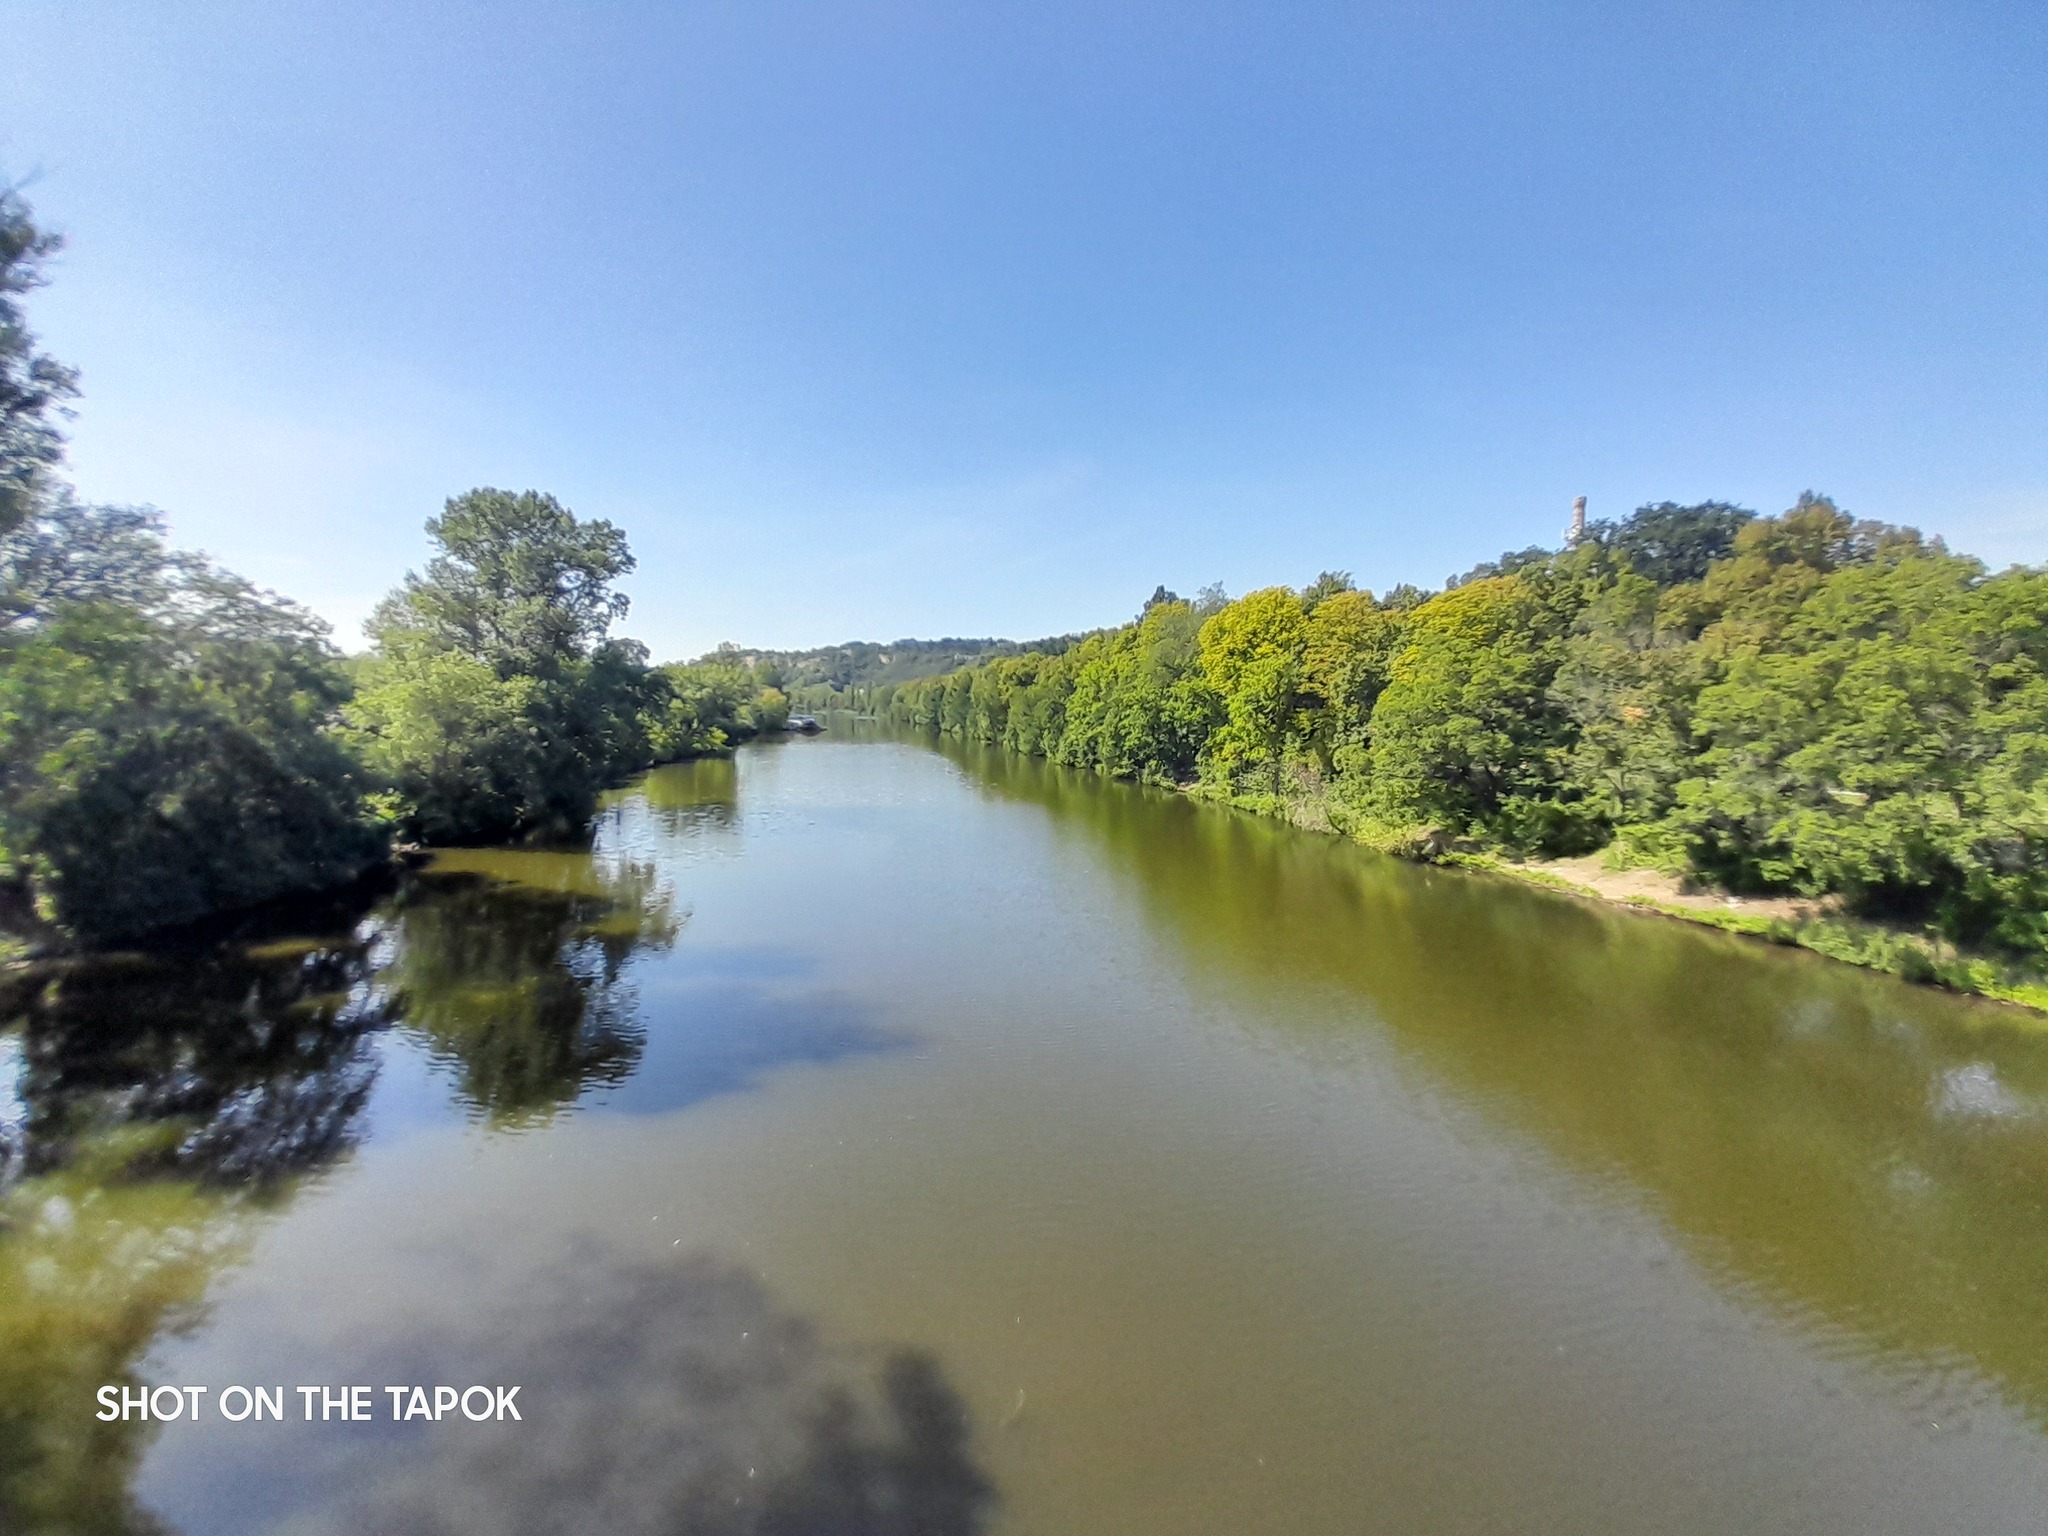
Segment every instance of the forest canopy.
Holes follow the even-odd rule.
[[[2039,960],[2048,936],[2048,572],[2018,567],[1997,574],[1912,529],[1859,520],[1811,492],[1773,518],[1723,503],[1647,505],[1556,550],[1527,549],[1477,567],[1432,596],[1405,588],[1378,599],[1332,572],[1303,590],[1267,587],[1204,613],[1162,591],[1137,620],[1054,655],[1019,655],[889,689],[880,702],[896,719],[1119,776],[1168,783],[1342,829],[1388,849],[1422,853],[1462,844],[1542,856],[1602,850],[1733,892],[1835,897],[1850,912],[1922,923],[1948,940]]]

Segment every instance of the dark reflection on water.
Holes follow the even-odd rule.
[[[244,1248],[250,1215],[286,1200],[295,1178],[330,1165],[357,1145],[379,1066],[373,1040],[383,1016],[370,991],[367,945],[345,932],[320,941],[122,959],[69,969],[15,993],[7,1022],[15,1063],[10,1121],[17,1132],[0,1194],[0,1531],[146,1533],[159,1527],[134,1506],[127,1484],[151,1434],[145,1424],[93,1421],[89,1407],[99,1386],[142,1387],[139,1361],[157,1337],[191,1323],[210,1278]]]
[[[10,996],[0,1043],[15,1060],[7,1119],[13,1133],[0,1194],[0,1531],[145,1533],[159,1528],[133,1505],[128,1480],[150,1437],[146,1425],[95,1422],[89,1408],[99,1386],[142,1387],[138,1363],[156,1337],[192,1322],[207,1283],[246,1243],[247,1217],[286,1198],[295,1177],[327,1167],[357,1144],[379,1068],[372,1038],[382,1019],[368,988],[367,946],[345,931],[318,941],[117,959],[40,979]]]
[[[345,937],[329,942],[183,956],[142,957],[69,971],[24,992],[17,1002],[16,1132],[4,1172],[10,1179],[48,1174],[84,1158],[100,1176],[187,1175],[215,1184],[264,1186],[330,1162],[350,1147],[378,1069],[367,1040],[382,1018],[366,991],[365,945]]]
[[[676,764],[656,769],[613,798],[608,809],[614,814],[629,804],[671,837],[727,830],[737,823],[739,797],[737,764],[732,758],[711,758]]]
[[[520,1383],[521,1423],[378,1423],[372,1439],[324,1432],[321,1425],[268,1425],[262,1437],[222,1435],[192,1481],[212,1491],[222,1525],[238,1528],[288,1519],[293,1532],[404,1536],[903,1536],[972,1536],[986,1528],[994,1487],[970,1454],[970,1425],[962,1402],[931,1357],[914,1351],[832,1348],[801,1318],[778,1306],[754,1274],[699,1254],[646,1262],[590,1248],[410,1334],[362,1340],[347,1355],[360,1379],[388,1382]]]
[[[818,989],[802,962],[771,952],[668,957],[688,918],[653,867],[582,850],[460,850],[415,873],[375,908],[320,913],[332,926],[315,937],[125,956],[68,967],[0,994],[0,1532],[156,1532],[127,1489],[156,1427],[90,1418],[98,1386],[139,1387],[151,1345],[198,1322],[208,1286],[300,1184],[348,1156],[368,1134],[371,1103],[392,1049],[417,1051],[439,1067],[457,1108],[495,1128],[532,1127],[593,1096],[624,1112],[659,1112],[750,1087],[783,1063],[830,1061],[901,1044],[855,1007]],[[634,1485],[645,1473],[573,1463],[576,1433],[622,1432],[632,1395],[670,1438],[631,1451],[669,1469],[650,1481],[684,1501],[668,1511],[619,1509],[613,1530],[968,1532],[977,1528],[987,1487],[966,1463],[957,1402],[928,1363],[909,1356],[863,1373],[773,1310],[752,1280],[701,1263],[660,1271],[566,1269],[519,1306],[521,1330],[552,1307],[554,1331],[528,1329],[528,1353],[499,1364],[564,1382],[551,1461],[435,1437],[416,1483],[385,1483],[356,1510],[366,1529],[588,1529],[586,1499],[609,1475]],[[658,812],[682,826],[730,822],[731,764],[666,777]],[[773,1370],[748,1374],[765,1356],[721,1361],[713,1334],[730,1322],[780,1340]],[[434,1499],[457,1476],[508,1499],[479,1526]],[[744,1453],[762,1470],[737,1507],[697,1507]],[[724,1410],[741,1414],[721,1450],[705,1439]],[[572,1359],[587,1343],[615,1372],[611,1380]],[[419,1340],[400,1353],[416,1363],[432,1352]],[[657,1353],[628,1361],[644,1334]],[[549,1466],[548,1496],[532,1483]]]
[[[387,908],[375,984],[393,1015],[453,1073],[460,1099],[497,1128],[537,1125],[579,1101],[612,1112],[663,1112],[753,1086],[772,1068],[897,1048],[903,1039],[873,1024],[867,1010],[817,987],[805,962],[774,950],[725,950],[669,955],[687,919],[651,866],[564,853],[473,852],[451,857],[416,879]]]
[[[1365,1038],[1389,1037],[1426,1074],[1631,1200],[1647,1200],[1728,1285],[1769,1299],[1932,1393],[1969,1390],[1972,1368],[2001,1385],[2039,1422],[2048,1422],[2048,1040],[2024,1014],[1676,922],[1616,912],[1491,878],[1398,865],[1331,838],[951,742],[943,748],[987,794],[1043,806],[1065,834],[1084,839],[1128,885],[1156,928],[1250,1018],[1312,1055],[1341,1057]]]
[[[509,854],[495,860],[508,868],[429,871],[411,881],[389,907],[378,986],[389,1007],[455,1074],[460,1093],[473,1108],[500,1125],[539,1121],[595,1086],[617,1084],[633,1073],[646,1043],[635,988],[623,972],[635,952],[672,945],[681,925],[671,899],[645,866],[597,872],[579,855]],[[532,863],[560,862],[582,878],[549,885],[518,878]]]

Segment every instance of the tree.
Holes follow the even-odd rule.
[[[1843,566],[1815,580],[1796,605],[1781,613],[1767,640],[1745,630],[1741,613],[1730,617],[1724,665],[1699,694],[1694,721],[1699,750],[1669,818],[1696,866],[1739,888],[1787,888],[1813,894],[1836,890],[1863,904],[1926,906],[1958,882],[1951,832],[1979,765],[2000,746],[1980,733],[1988,680],[1975,627],[1949,618],[1976,606],[1972,592],[1983,572],[1976,562],[1895,543],[1876,560]]]
[[[1142,606],[1139,616],[1140,621],[1152,608],[1165,604],[1178,603],[1182,601],[1178,594],[1170,590],[1162,584],[1157,584],[1153,593]]]
[[[1273,794],[1280,794],[1286,750],[1302,723],[1298,720],[1308,622],[1299,597],[1287,587],[1273,587],[1250,593],[1208,618],[1200,630],[1200,656],[1204,676],[1221,703],[1224,723],[1209,742],[1209,760],[1226,783],[1234,784],[1239,770],[1265,768]]]
[[[1312,613],[1323,600],[1341,593],[1356,592],[1355,581],[1349,571],[1325,570],[1301,593],[1301,600],[1304,611]]]
[[[1549,700],[1577,729],[1568,770],[1589,811],[1607,827],[1653,821],[1670,807],[1677,782],[1688,771],[1690,700],[1698,685],[1681,647],[1657,629],[1657,587],[1650,578],[1628,571],[1595,597],[1580,616],[1565,644],[1562,663],[1549,691]]]
[[[401,587],[380,604],[367,629],[374,641],[402,632],[426,635],[436,648],[457,652],[492,666],[500,676],[552,676],[571,660],[585,655],[628,610],[629,600],[610,584],[635,568],[624,534],[608,521],[580,521],[550,495],[482,488],[449,500],[441,516],[429,519],[425,530],[439,550],[423,576],[408,572]]]
[[[1543,842],[1538,809],[1552,783],[1550,757],[1561,733],[1544,696],[1557,667],[1559,648],[1544,603],[1519,575],[1482,578],[1450,590],[1406,614],[1405,640],[1370,718],[1373,794],[1387,820],[1438,826],[1456,832],[1486,830],[1519,842]]]
[[[30,207],[15,188],[0,187],[0,535],[21,526],[47,487],[47,476],[62,459],[63,441],[55,420],[78,390],[75,371],[38,350],[20,301],[23,296],[46,282],[45,265],[62,247],[61,237],[36,225]]]
[[[354,878],[382,855],[383,841],[363,820],[357,768],[328,729],[347,690],[346,677],[318,619],[199,559],[167,550],[150,515],[96,509],[58,497],[0,541],[0,589],[8,594],[0,640],[0,878],[38,918],[66,936],[91,941],[123,938]]]
[[[168,612],[174,587],[182,581],[203,579],[204,560],[165,547],[161,516],[152,509],[88,505],[60,486],[39,500],[31,516],[0,535],[0,638],[47,623],[66,606],[82,603],[109,604],[138,612]]]
[[[1213,783],[1399,846],[1421,827],[1525,851],[1579,852],[1614,838],[1621,854],[1729,888],[1827,894],[1870,914],[1922,923],[1933,936],[2039,959],[2048,955],[2048,571],[2016,569],[1994,577],[1911,529],[1857,519],[1811,491],[1780,516],[1760,518],[1724,502],[1650,504],[1565,549],[1511,552],[1436,595],[1398,586],[1379,602],[1330,571],[1300,594],[1272,587],[1233,602],[1209,592],[1194,606],[1155,601],[1134,621],[1057,654],[1027,653],[899,687],[884,705],[898,717],[1111,774],[1179,779],[1190,761]]]
[[[536,681],[529,677],[500,678],[488,665],[459,652],[407,641],[394,634],[368,672],[366,684],[346,710],[355,745],[372,773],[390,787],[374,800],[386,817],[410,836],[431,843],[509,836],[544,821],[553,796],[547,776],[547,753],[537,720]]]
[[[1312,738],[1323,769],[1356,778],[1364,775],[1369,719],[1386,682],[1403,633],[1400,617],[1375,603],[1370,593],[1344,588],[1333,591],[1310,610],[1304,639],[1302,684],[1313,722]]]
[[[1189,775],[1214,724],[1215,700],[1198,667],[1197,639],[1200,623],[1189,603],[1177,600],[1150,606],[1137,624],[1090,638],[1072,653],[1075,670],[1060,737],[1049,755],[1060,761],[1124,777],[1176,781]]]
[[[1729,503],[1712,501],[1686,506],[1667,501],[1644,505],[1619,524],[1599,520],[1588,526],[1587,535],[1622,558],[1632,570],[1659,588],[1702,579],[1715,562],[1729,557],[1739,531],[1756,517],[1754,512]]]
[[[656,735],[668,746],[692,738],[686,722],[671,715],[661,681],[650,676],[643,649],[605,637],[628,603],[610,584],[634,567],[622,532],[606,521],[582,522],[549,495],[485,489],[454,498],[425,526],[439,553],[380,604],[367,628],[377,647],[349,713],[355,747],[391,787],[381,803],[392,822],[408,835],[430,841],[490,840],[533,830],[565,835],[584,826],[605,783],[652,760]]]

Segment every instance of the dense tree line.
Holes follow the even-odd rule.
[[[455,842],[570,833],[584,827],[605,784],[656,761],[720,751],[787,718],[773,671],[725,656],[654,668],[641,645],[609,635],[627,605],[613,584],[633,566],[623,533],[605,521],[580,521],[548,495],[481,489],[453,499],[426,527],[437,554],[376,609],[367,658],[344,659],[314,615],[168,543],[153,510],[86,505],[62,479],[62,417],[77,389],[73,372],[40,352],[21,305],[59,246],[16,193],[0,189],[0,931],[88,943],[120,939],[351,880],[387,858],[393,840]]]
[[[901,639],[890,642],[854,641],[806,650],[742,650],[732,646],[721,647],[717,656],[752,667],[770,669],[792,700],[810,708],[861,707],[873,688],[941,674],[996,658],[1032,651],[1047,653],[1063,649],[1080,637],[1070,636],[1023,642],[990,638]]]
[[[2018,567],[1997,574],[1913,530],[1853,519],[1825,498],[1808,494],[1783,515],[1763,518],[1724,504],[1647,506],[1620,523],[1597,523],[1568,548],[1510,553],[1429,594],[1405,587],[1378,599],[1333,572],[1301,591],[1275,586],[1229,602],[1158,593],[1139,618],[1057,655],[1011,657],[889,690],[894,718],[1115,775],[1180,785],[1336,827],[1393,850],[1424,853],[1462,843],[1528,854],[1616,853],[1733,891],[1834,896],[1852,912],[1916,921],[1949,940],[2039,959],[2048,935],[2048,570]]]

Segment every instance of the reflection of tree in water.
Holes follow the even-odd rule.
[[[1771,1296],[1805,1324],[1820,1318],[1964,1393],[1976,1390],[1955,1366],[1969,1360],[2041,1424],[2048,1424],[2048,1185],[2048,1049],[1999,1011],[1855,969],[1478,877],[1401,866],[1283,826],[949,739],[942,748],[991,794],[1042,805],[1062,831],[1088,840],[1191,966],[1304,1052],[1319,1054],[1384,1034],[1439,1079],[1540,1136],[1549,1151],[1607,1181],[1619,1174],[1747,1298]]]
[[[645,1042],[634,990],[622,977],[626,960],[638,949],[672,943],[680,926],[670,897],[646,865],[602,869],[581,859],[570,867],[583,877],[548,885],[472,871],[422,874],[390,909],[388,960],[379,969],[379,985],[394,1014],[425,1037],[435,1055],[455,1068],[462,1093],[478,1109],[502,1125],[543,1118],[592,1086],[617,1083],[633,1073]]]
[[[310,1456],[331,1458],[314,1476],[337,1496],[311,1528],[382,1536],[553,1536],[596,1531],[625,1536],[972,1536],[984,1529],[994,1489],[972,1457],[965,1408],[932,1359],[910,1350],[878,1353],[828,1347],[808,1324],[777,1307],[754,1276],[699,1256],[657,1265],[584,1258],[519,1285],[504,1301],[475,1305],[428,1339],[379,1341],[381,1380],[521,1382],[522,1423],[425,1425],[370,1446],[307,1434]]]
[[[155,1530],[128,1495],[129,1477],[149,1438],[144,1423],[98,1423],[88,1408],[99,1385],[141,1386],[134,1365],[161,1331],[190,1320],[210,1279],[246,1242],[249,1202],[265,1203],[291,1176],[326,1165],[352,1145],[375,1072],[362,946],[346,936],[328,943],[131,959],[76,968],[17,991],[1,1010],[13,1061],[9,1155],[0,1175],[0,1531],[117,1533]]]
[[[703,758],[656,768],[635,783],[629,797],[622,797],[619,808],[645,815],[670,836],[727,828],[736,824],[739,798],[737,765],[732,758]]]
[[[515,1118],[571,1100],[588,1084],[622,1079],[638,1060],[640,1032],[619,970],[634,947],[675,937],[675,915],[646,870],[602,868],[583,856],[550,856],[566,877],[537,885],[467,876],[420,878],[393,905],[379,935],[103,959],[0,995],[0,1531],[139,1533],[157,1529],[127,1493],[133,1469],[152,1436],[148,1424],[93,1421],[93,1394],[101,1384],[141,1387],[137,1365],[154,1340],[194,1319],[211,1278],[249,1239],[251,1212],[286,1196],[295,1177],[328,1167],[356,1143],[378,1067],[372,1037],[398,1006],[459,1069],[464,1093],[496,1117]]]
[[[20,1007],[19,1126],[7,1174],[33,1177],[85,1160],[102,1176],[182,1172],[219,1185],[266,1186],[287,1175],[324,1165],[347,1148],[376,1072],[366,1035],[381,1021],[366,1001],[363,946],[349,940],[328,945],[162,957],[78,968],[30,992]]]

